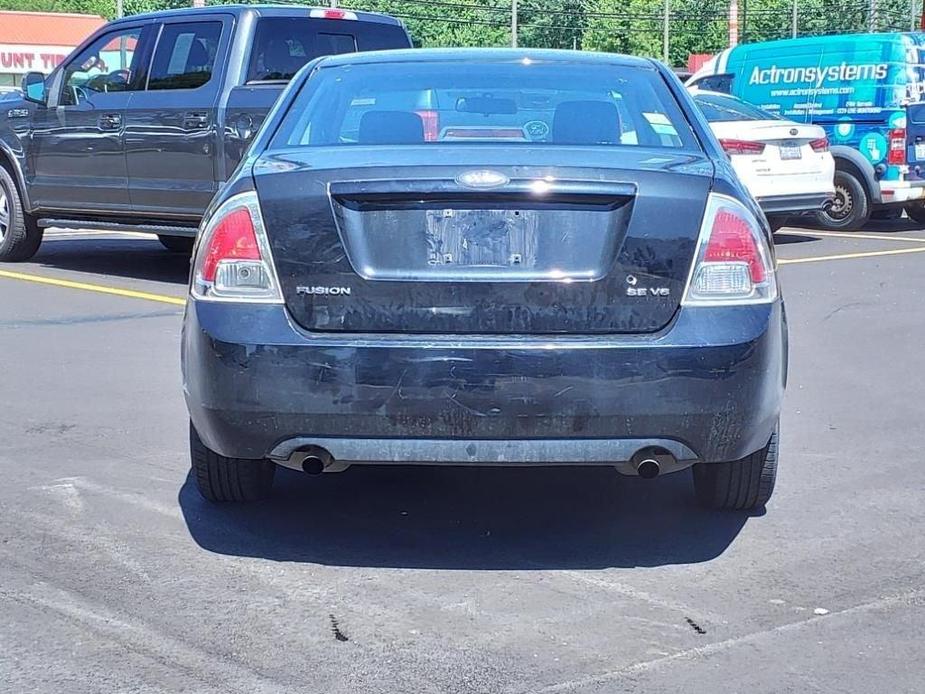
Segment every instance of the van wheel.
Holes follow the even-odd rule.
[[[849,172],[841,170],[836,170],[834,181],[835,187],[835,197],[831,206],[826,210],[816,212],[817,223],[825,229],[836,230],[858,230],[870,219],[870,202],[863,186],[859,180]]]
[[[158,239],[165,248],[171,252],[176,253],[191,254],[195,240],[196,239],[192,237],[174,236],[158,235]]]
[[[750,510],[763,507],[771,497],[775,486],[777,466],[778,438],[778,431],[776,427],[774,432],[765,448],[739,461],[720,463],[700,463],[693,466],[693,479],[695,492],[699,502],[706,507],[716,509],[741,510]]]
[[[0,166],[0,261],[15,262],[25,261],[34,256],[42,242],[43,230],[37,224],[35,219],[26,213],[23,207],[17,186],[10,174],[4,167]]]
[[[190,422],[190,449],[191,465],[198,490],[204,498],[212,502],[241,501],[255,501],[267,497],[270,493],[276,465],[268,460],[258,460],[231,458],[219,455],[205,446],[192,424]]]
[[[925,203],[920,202],[916,203],[912,203],[905,206],[905,211],[909,218],[918,223],[925,224]]]

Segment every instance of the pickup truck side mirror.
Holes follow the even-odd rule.
[[[25,100],[43,105],[46,105],[47,97],[45,83],[45,76],[39,72],[29,72],[23,77],[22,84],[22,89]]]

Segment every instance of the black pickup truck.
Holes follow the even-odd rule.
[[[32,257],[39,248],[45,226],[154,232],[168,250],[189,250],[202,215],[214,194],[236,167],[252,137],[290,78],[309,60],[324,55],[412,46],[402,22],[384,15],[330,8],[248,5],[175,10],[127,17],[108,24],[85,41],[49,76],[31,72],[23,80],[23,98],[0,102],[0,260],[21,261]]]

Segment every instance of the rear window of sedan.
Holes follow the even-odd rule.
[[[708,122],[722,122],[768,120],[780,120],[780,117],[736,98],[728,96],[699,94],[694,97],[695,102],[701,110]]]
[[[526,60],[492,63],[446,62],[377,63],[322,67],[309,81],[290,106],[274,142],[275,147],[505,143],[530,145],[639,146],[699,151],[698,143],[676,100],[659,73],[653,69],[606,64],[548,62]]]

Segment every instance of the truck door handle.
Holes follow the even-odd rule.
[[[119,129],[122,124],[122,116],[118,113],[110,113],[106,114],[102,114],[99,118],[99,128],[106,130],[112,130]]]
[[[184,115],[183,122],[184,129],[203,129],[208,127],[208,114],[200,112],[189,112]]]

